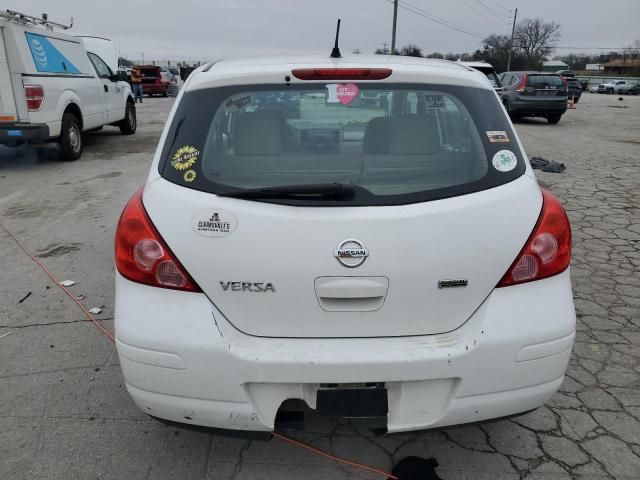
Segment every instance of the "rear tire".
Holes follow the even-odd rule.
[[[134,134],[137,128],[137,121],[136,110],[132,101],[128,101],[126,105],[125,114],[125,118],[119,122],[118,126],[119,126],[121,134],[126,135],[130,135]]]
[[[557,124],[560,120],[562,116],[562,114],[555,114],[551,115],[548,115],[547,118],[549,124]]]
[[[79,121],[73,113],[65,112],[62,119],[60,143],[60,148],[59,159],[66,161],[71,161],[79,159],[82,154],[83,146],[82,133]]]
[[[164,97],[168,97],[169,95],[169,87],[167,86],[164,91],[162,95]]]

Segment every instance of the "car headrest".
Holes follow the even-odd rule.
[[[440,145],[438,127],[435,115],[429,114],[412,114],[401,116],[393,119],[391,126],[389,137],[389,153],[397,155],[430,154],[440,151]]]
[[[406,155],[435,153],[440,151],[440,144],[436,117],[432,114],[409,114],[396,117],[375,117],[369,121],[363,139],[363,153]]]
[[[378,154],[384,154],[389,152],[389,144],[388,140],[389,136],[390,123],[391,119],[387,117],[373,117],[368,123],[366,127],[363,139],[363,153]]]
[[[280,155],[283,149],[285,120],[280,113],[269,111],[260,111],[256,112],[247,112],[239,114],[234,121],[233,140],[234,153],[237,155]]]

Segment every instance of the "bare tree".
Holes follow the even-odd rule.
[[[422,57],[423,55],[422,50],[421,48],[414,44],[410,44],[402,47],[400,51],[400,55],[407,56],[418,57]]]
[[[520,50],[526,58],[529,67],[537,66],[553,49],[554,45],[560,39],[560,25],[554,22],[545,22],[539,17],[534,19],[525,19],[517,24],[514,37],[514,46]]]

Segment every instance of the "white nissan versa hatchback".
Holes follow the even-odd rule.
[[[496,94],[482,73],[452,62],[385,56],[352,58],[277,58],[219,62],[202,66],[188,78],[170,114],[145,184],[126,205],[116,230],[116,329],[118,354],[129,394],[145,413],[165,420],[235,430],[269,432],[276,428],[276,415],[285,401],[296,398],[322,414],[338,417],[377,417],[389,433],[480,421],[529,411],[543,405],[561,385],[575,336],[575,315],[569,273],[571,234],[567,216],[557,199],[539,187],[518,138]]]

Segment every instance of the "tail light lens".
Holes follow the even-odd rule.
[[[567,79],[563,76],[560,76],[561,79],[563,84],[563,88],[562,91],[566,93],[567,91],[568,93],[568,83]]]
[[[293,77],[303,80],[379,80],[387,78],[392,74],[392,69],[384,68],[310,68],[306,69],[296,69],[292,70]]]
[[[44,88],[39,85],[24,85],[25,96],[27,105],[29,111],[39,111],[41,108],[45,97],[44,94]]]
[[[523,75],[520,81],[517,86],[516,85],[515,91],[520,92],[524,92],[526,87],[528,76],[527,74],[523,74]]]
[[[543,207],[537,223],[525,246],[497,286],[502,287],[515,285],[545,278],[561,273],[569,266],[571,257],[571,230],[567,215],[561,204],[550,192],[543,190]]]
[[[142,201],[142,188],[131,197],[121,216],[117,226],[115,240],[115,248],[116,266],[120,274],[131,281],[159,287],[194,292],[202,292],[200,288],[191,278],[170,250],[153,225],[144,208]]]

